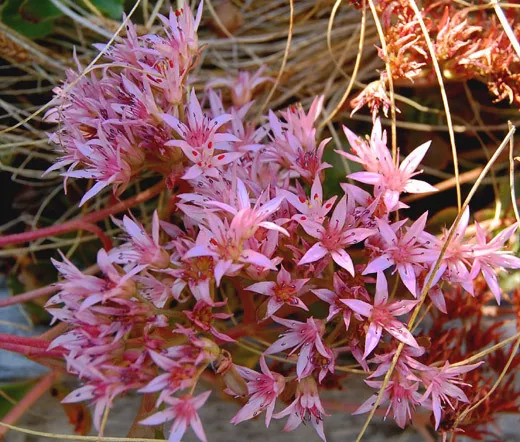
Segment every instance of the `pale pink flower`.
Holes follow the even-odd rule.
[[[177,392],[185,389],[191,387],[193,383],[193,379],[197,372],[197,368],[193,360],[184,362],[174,359],[169,353],[163,354],[150,350],[149,355],[155,364],[164,371],[153,379],[145,386],[139,389],[139,393],[151,393],[160,392],[155,405],[158,406],[167,400],[171,396]]]
[[[285,380],[284,376],[270,370],[263,355],[260,358],[261,374],[246,367],[236,366],[237,371],[242,377],[248,381],[247,385],[249,400],[229,422],[235,424],[254,418],[264,411],[266,411],[265,422],[266,426],[268,427],[272,418],[277,398],[283,391],[285,387]]]
[[[183,64],[183,68],[188,68],[191,64],[193,59],[199,52],[198,38],[197,31],[201,21],[203,6],[203,1],[201,0],[195,17],[189,7],[184,8],[177,10],[170,9],[169,18],[159,15],[167,35],[167,39],[158,38],[154,35],[149,35],[148,38],[156,42],[155,48],[166,57],[177,60]]]
[[[328,255],[341,267],[348,271],[352,275],[354,275],[354,266],[349,254],[345,251],[345,247],[359,242],[374,234],[374,230],[363,228],[352,228],[351,223],[346,220],[352,216],[347,213],[347,208],[346,195],[338,203],[335,208],[330,219],[325,227],[315,222],[308,220],[306,216],[300,215],[294,217],[309,235],[319,240],[309,249],[298,263],[298,265],[302,265],[314,262],[320,260]]]
[[[380,122],[378,118],[374,125],[370,142],[363,140],[344,127],[344,131],[351,145],[351,149],[354,155],[341,151],[335,151],[355,162],[362,164],[366,171],[349,174],[349,178],[375,186],[375,195],[381,195],[387,208],[390,212],[398,205],[401,192],[415,193],[436,192],[436,188],[425,182],[411,178],[420,173],[415,171],[430,146],[430,142],[425,143],[418,147],[405,158],[398,167],[395,163],[386,144],[386,132],[382,131]]]
[[[311,189],[310,197],[308,197],[303,194],[303,190],[297,195],[291,192],[283,190],[279,192],[281,193],[293,207],[297,209],[299,213],[305,215],[309,220],[314,221],[320,224],[324,222],[326,216],[333,206],[337,198],[337,195],[332,197],[326,201],[323,201],[323,191],[321,181],[319,176],[315,176]]]
[[[391,303],[388,302],[388,286],[384,274],[380,272],[377,274],[376,291],[373,306],[363,301],[352,299],[345,299],[341,301],[357,313],[367,318],[370,323],[366,336],[364,358],[366,358],[374,349],[380,341],[383,329],[400,341],[417,349],[419,346],[415,339],[406,326],[395,318],[407,313],[415,307],[418,301],[407,301],[403,300]]]
[[[61,309],[49,308],[49,312],[57,319],[65,320],[60,314],[60,309],[70,312],[72,316],[69,317],[70,322],[84,322],[97,325],[98,319],[86,310],[98,303],[104,303],[110,300],[117,299],[121,300],[130,298],[134,296],[136,287],[132,278],[135,274],[135,270],[122,275],[113,265],[104,249],[99,249],[97,256],[97,261],[104,278],[87,275],[83,275],[73,264],[62,255],[63,263],[53,260],[53,264],[66,279],[66,281],[59,283],[60,292],[48,300],[47,306],[51,306],[64,303],[66,305]]]
[[[365,288],[353,286],[344,282],[336,271],[333,276],[333,291],[328,289],[315,289],[311,291],[321,300],[329,304],[329,312],[326,321],[330,321],[335,316],[339,313],[342,313],[345,329],[348,330],[350,323],[352,310],[344,303],[341,301],[346,298],[351,299],[357,298],[359,294],[368,300],[371,300]]]
[[[477,245],[472,247],[471,256],[473,259],[473,264],[471,269],[470,276],[473,279],[481,272],[485,279],[498,304],[500,304],[501,296],[501,292],[497,277],[497,272],[501,269],[520,269],[520,257],[516,256],[510,251],[502,250],[505,244],[518,227],[518,222],[503,230],[496,236],[488,242],[484,229],[477,223],[475,223],[476,231]]]
[[[384,244],[383,253],[368,264],[363,273],[366,274],[381,272],[392,266],[399,274],[402,281],[415,298],[417,296],[416,269],[421,270],[420,264],[430,264],[435,262],[437,255],[434,251],[424,248],[420,239],[426,223],[428,214],[426,211],[422,216],[409,227],[405,233],[400,232],[398,236],[393,228],[385,221],[378,219],[376,221],[380,235]]]
[[[316,366],[314,358],[320,359],[320,355],[324,359],[324,363],[320,363],[320,370],[319,377],[321,382],[327,371],[333,372],[334,368],[334,356],[331,350],[324,345],[321,339],[325,331],[325,326],[321,320],[312,318],[308,318],[306,322],[302,322],[284,319],[272,316],[274,321],[286,327],[288,330],[284,332],[278,340],[265,350],[266,355],[278,353],[287,350],[292,349],[288,354],[292,354],[298,350],[300,350],[298,357],[296,369],[298,380],[311,374]]]
[[[455,285],[460,285],[471,294],[474,295],[474,284],[468,268],[470,266],[471,252],[473,244],[469,243],[465,235],[466,230],[469,222],[470,212],[468,206],[461,217],[443,257],[439,268],[434,278],[434,285],[442,277],[443,280]],[[422,232],[422,240],[427,248],[437,252],[437,259],[453,227],[449,231],[444,231],[443,235],[439,238],[426,232]]]
[[[179,398],[173,397],[164,398],[169,407],[162,411],[156,413],[141,421],[140,424],[153,426],[161,424],[167,421],[175,420],[170,430],[168,442],[180,442],[189,425],[201,441],[206,442],[207,440],[200,418],[197,412],[205,403],[210,395],[212,391],[207,391],[196,396],[186,395]]]
[[[80,170],[70,170],[61,174],[66,177],[93,179],[97,182],[85,193],[80,202],[80,206],[97,194],[103,189],[111,184],[115,185],[115,192],[121,192],[127,187],[133,173],[131,165],[126,161],[123,149],[117,147],[117,141],[109,141],[105,135],[103,129],[99,128],[97,132],[99,137],[82,143],[77,143],[76,147],[81,154],[82,158],[82,162],[87,168]],[[120,142],[122,142],[122,136],[118,134],[114,136]]]
[[[385,417],[392,410],[394,419],[398,426],[402,428],[406,426],[407,422],[411,420],[411,413],[420,403],[421,395],[418,391],[419,383],[410,381],[407,378],[399,377],[399,379],[390,380],[384,391],[380,404],[382,405],[387,402],[389,402]],[[353,414],[355,415],[369,412],[373,407],[379,394],[374,394],[363,403]],[[370,386],[374,388],[380,389],[383,383],[382,381],[372,381],[366,380],[365,382]]]
[[[259,228],[276,231],[289,236],[288,232],[277,224],[266,220],[276,212],[283,201],[283,197],[277,197],[267,201],[268,194],[267,190],[256,202],[252,208],[248,192],[241,180],[236,180],[236,198],[233,202],[234,206],[217,201],[207,201],[206,205],[217,207],[233,215],[233,220],[229,223],[209,211],[205,216],[209,229],[202,226],[197,239],[196,245],[183,255],[183,260],[204,256],[211,256],[215,259],[214,274],[218,286],[222,276],[235,274],[246,264],[250,264],[264,268],[275,270],[276,268],[271,259],[250,247],[254,245],[250,241]],[[189,207],[182,208],[189,212]]]
[[[191,311],[185,310],[184,312],[193,324],[204,332],[208,332],[217,338],[225,342],[235,342],[235,340],[225,334],[218,331],[213,324],[213,320],[217,319],[221,320],[228,319],[233,316],[233,314],[223,313],[213,313],[212,309],[216,307],[221,307],[226,305],[226,301],[220,302],[215,302],[210,305],[201,300],[194,305]]]
[[[305,284],[310,279],[292,279],[291,274],[282,266],[278,273],[276,282],[268,281],[259,282],[247,287],[246,290],[269,296],[267,308],[266,318],[270,317],[278,311],[285,304],[308,311],[308,308],[299,297]]]
[[[292,431],[297,428],[300,424],[310,421],[313,427],[324,442],[326,439],[323,428],[323,418],[326,414],[319,397],[318,388],[314,379],[309,376],[300,380],[296,388],[295,400],[286,408],[273,416],[278,420],[288,415],[289,417],[283,431]]]
[[[161,115],[164,122],[173,129],[181,138],[168,141],[165,145],[181,148],[184,154],[194,164],[183,174],[183,179],[195,179],[203,173],[208,176],[218,177],[218,168],[234,161],[242,156],[242,152],[216,153],[216,151],[228,149],[228,143],[241,140],[232,134],[216,132],[221,126],[231,120],[232,116],[226,113],[211,120],[203,111],[193,88],[186,112],[187,125],[172,115],[166,114]]]
[[[452,367],[447,360],[442,368],[422,366],[423,371],[418,374],[422,381],[426,387],[426,391],[420,399],[421,404],[431,396],[431,405],[435,419],[435,429],[438,429],[440,423],[443,403],[447,403],[453,410],[455,406],[450,402],[450,398],[461,402],[470,403],[464,391],[456,385],[469,385],[459,380],[459,376],[472,370],[480,366],[483,362],[467,365]]]
[[[157,211],[154,211],[152,218],[152,232],[151,236],[147,233],[142,225],[125,215],[122,222],[116,222],[127,234],[129,241],[118,247],[114,248],[108,253],[113,262],[120,264],[125,264],[131,268],[138,265],[142,270],[149,266],[161,269],[169,266],[170,258],[167,252],[163,249],[159,243],[160,224]]]
[[[273,81],[273,78],[262,75],[266,67],[264,64],[253,74],[247,71],[238,71],[237,76],[229,76],[226,78],[219,78],[208,81],[206,87],[210,88],[213,87],[225,86],[231,90],[231,97],[234,106],[238,108],[249,104],[253,98],[254,89],[261,84],[269,81]]]

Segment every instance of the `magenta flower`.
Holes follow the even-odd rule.
[[[235,424],[254,418],[266,410],[265,423],[268,428],[272,418],[275,406],[276,400],[283,391],[285,387],[285,377],[270,370],[263,355],[260,358],[260,365],[262,373],[259,373],[246,367],[236,366],[237,371],[242,377],[248,381],[247,385],[249,400],[229,422]]]
[[[431,250],[424,248],[420,239],[426,223],[428,213],[426,211],[422,216],[409,227],[406,233],[397,235],[392,227],[385,221],[376,219],[380,234],[384,244],[383,253],[368,264],[363,273],[366,274],[381,272],[392,266],[394,266],[404,284],[415,298],[417,296],[416,269],[420,269],[419,264],[434,263],[438,254]]]
[[[323,426],[323,418],[326,414],[319,397],[318,390],[315,380],[310,376],[300,380],[296,388],[295,400],[290,405],[280,412],[274,415],[275,419],[280,419],[288,415],[289,417],[283,431],[292,431],[298,427],[301,423],[310,421],[313,427],[323,441],[326,441]]]
[[[206,436],[199,416],[197,412],[205,403],[212,392],[208,391],[197,396],[187,395],[180,398],[170,397],[164,400],[170,406],[162,411],[156,413],[141,421],[140,424],[153,426],[161,424],[167,421],[175,420],[170,430],[168,442],[180,442],[189,425],[202,442],[207,442]]]
[[[321,339],[325,331],[325,327],[322,321],[312,318],[308,318],[306,322],[302,322],[284,319],[272,316],[274,321],[289,329],[281,335],[282,336],[264,351],[266,355],[278,353],[287,350],[292,349],[288,354],[292,354],[300,349],[297,362],[296,371],[299,380],[311,374],[316,366],[315,360],[324,359],[324,362],[320,361],[320,372],[319,376],[321,382],[327,371],[333,372],[334,366],[334,356],[331,350],[325,347]]]
[[[419,348],[418,344],[413,336],[403,323],[394,318],[407,313],[414,308],[418,301],[405,301],[403,300],[392,303],[388,303],[388,287],[386,279],[383,273],[379,272],[377,276],[375,299],[373,306],[363,301],[352,299],[345,299],[341,301],[357,313],[367,318],[370,323],[365,342],[365,346],[364,359],[374,350],[380,341],[383,329],[400,341],[415,348]]]
[[[366,184],[375,185],[375,196],[381,195],[388,210],[392,211],[399,203],[399,197],[402,192],[415,193],[436,192],[436,188],[425,182],[411,178],[421,172],[414,172],[428,150],[431,142],[424,143],[412,152],[397,166],[394,162],[386,144],[386,132],[382,131],[381,123],[378,118],[374,125],[370,142],[365,141],[344,127],[344,131],[351,145],[352,154],[341,151],[335,151],[355,162],[362,164],[366,172],[355,172],[349,175],[350,178]]]
[[[359,242],[374,234],[374,230],[363,228],[351,228],[350,222],[347,223],[347,208],[346,195],[337,204],[328,223],[325,227],[313,221],[308,220],[306,216],[301,215],[294,217],[309,235],[319,240],[309,249],[298,263],[298,265],[308,264],[319,260],[328,255],[341,267],[348,271],[354,277],[354,266],[349,254],[345,251],[345,247]]]
[[[466,395],[458,385],[469,385],[458,380],[460,375],[468,372],[480,366],[483,362],[469,365],[452,367],[447,360],[442,368],[422,366],[423,371],[418,374],[422,381],[426,387],[426,391],[419,401],[423,403],[431,396],[431,404],[435,419],[435,429],[438,429],[440,423],[443,403],[447,403],[453,410],[454,407],[449,398],[452,398],[458,401],[468,403],[469,401]]]
[[[485,232],[478,223],[475,223],[478,244],[472,247],[471,255],[473,258],[473,264],[471,269],[470,276],[473,279],[481,272],[485,279],[498,304],[500,304],[501,296],[501,292],[497,277],[497,272],[501,269],[520,269],[520,257],[513,255],[511,251],[502,250],[505,244],[518,227],[518,222],[501,231],[498,235],[488,242],[486,236]]]
[[[276,282],[266,281],[256,283],[246,288],[246,290],[265,295],[270,297],[267,306],[267,312],[265,318],[272,316],[285,304],[303,309],[308,312],[308,308],[299,297],[305,284],[310,279],[292,279],[291,274],[282,266],[278,273]]]

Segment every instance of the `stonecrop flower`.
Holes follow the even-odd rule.
[[[375,348],[378,344],[381,338],[383,329],[385,330],[397,339],[402,342],[413,347],[419,347],[417,342],[406,326],[395,318],[403,315],[411,311],[417,303],[417,301],[407,301],[403,300],[394,302],[389,302],[388,297],[388,286],[386,278],[381,271],[377,275],[376,289],[374,301],[373,305],[363,301],[354,299],[343,299],[342,302],[347,305],[350,309],[367,318],[370,323],[366,336],[364,358],[366,358]]]
[[[97,254],[97,274],[81,272],[77,255],[52,260],[60,279],[46,305],[54,323],[61,320],[67,327],[47,345],[42,339],[30,353],[63,356],[64,362],[52,363],[80,379],[81,385],[64,398],[67,403],[86,401],[94,408],[94,424],[99,430],[104,413],[124,394],[132,392],[153,396],[153,410],[138,419],[144,425],[165,425],[170,442],[179,442],[190,425],[200,440],[207,440],[198,414],[211,392],[196,394],[205,383],[232,396],[241,406],[234,416],[221,416],[235,425],[265,413],[265,424],[287,417],[285,432],[309,421],[319,437],[325,441],[323,392],[363,378],[370,387],[382,389],[382,376],[389,376],[380,397],[398,426],[405,428],[417,412],[433,413],[432,427],[446,431],[464,430],[478,419],[459,423],[456,418],[468,404],[479,401],[505,360],[504,354],[484,355],[487,364],[463,364],[508,334],[503,321],[488,327],[488,301],[506,299],[512,312],[518,314],[518,292],[502,293],[498,272],[520,269],[520,259],[515,254],[517,225],[505,216],[495,233],[484,223],[471,225],[469,207],[461,214],[459,222],[438,232],[428,232],[428,211],[414,220],[399,211],[409,207],[401,200],[403,193],[435,192],[435,186],[415,178],[431,143],[420,145],[404,159],[392,157],[380,120],[375,119],[370,139],[343,128],[352,151],[337,152],[364,169],[348,175],[349,182],[331,188],[325,180],[332,165],[322,160],[330,138],[321,137],[317,123],[326,100],[316,96],[308,108],[299,103],[257,118],[259,84],[272,80],[259,71],[209,83],[193,74],[202,52],[196,31],[202,20],[202,2],[194,15],[189,8],[169,12],[157,34],[141,35],[130,22],[125,34],[107,48],[102,68],[83,75],[70,71],[64,86],[56,89],[57,106],[49,111],[45,119],[60,125],[50,136],[60,156],[48,170],[59,170],[66,182],[78,177],[91,180],[78,202],[82,205],[104,204],[105,198],[93,198],[110,188],[114,193],[98,214],[116,214],[122,211],[118,198],[154,182],[155,200],[145,190],[122,207],[132,211],[112,219],[114,228]],[[358,105],[368,102],[374,112],[389,105],[382,81],[358,97]],[[439,32],[446,52],[454,32],[464,32],[446,21]],[[518,396],[514,381],[503,382],[508,408]],[[361,404],[356,413],[370,412],[378,393]],[[419,41],[403,34],[403,55]],[[400,74],[412,76],[418,60],[410,60],[409,71]],[[492,407],[487,403],[477,411],[487,416]],[[403,317],[417,318],[413,328]],[[394,2],[391,7],[402,10],[402,4]]]

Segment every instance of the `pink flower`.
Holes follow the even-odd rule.
[[[217,338],[225,342],[235,342],[234,339],[218,331],[213,324],[214,319],[228,319],[233,316],[232,314],[222,313],[213,313],[211,308],[217,307],[221,307],[225,305],[227,301],[221,302],[215,302],[211,305],[204,302],[205,301],[199,300],[195,305],[191,311],[185,310],[184,312],[193,324],[205,332],[208,332]]]
[[[129,265],[130,267],[139,266],[141,270],[149,266],[157,268],[166,268],[169,264],[170,258],[168,254],[159,244],[159,237],[160,229],[158,213],[155,210],[152,219],[152,235],[147,234],[143,226],[126,215],[123,217],[123,221],[118,223],[128,236],[129,242],[113,249],[109,253],[110,258],[116,263]]]
[[[114,191],[121,193],[127,187],[133,172],[131,166],[125,157],[125,144],[129,142],[118,132],[115,132],[113,139],[109,140],[105,134],[105,130],[110,128],[106,125],[97,129],[98,138],[92,139],[83,143],[76,141],[76,147],[80,153],[82,158],[82,163],[87,167],[82,170],[69,170],[61,175],[68,177],[93,179],[97,182],[85,193],[80,202],[80,206],[97,194],[103,189],[111,184],[115,185]]]
[[[84,275],[68,260],[62,254],[63,264],[52,259],[53,264],[66,279],[66,281],[59,283],[60,292],[47,301],[47,306],[65,303],[63,308],[58,310],[54,308],[49,309],[50,313],[57,319],[65,320],[62,314],[66,313],[69,320],[66,322],[79,323],[98,324],[99,320],[92,313],[88,312],[89,307],[115,299],[123,300],[131,298],[135,293],[136,287],[132,278],[135,274],[134,270],[122,276],[113,265],[104,249],[99,249],[97,257],[97,262],[105,278],[100,278],[88,275]]]
[[[180,442],[189,425],[201,441],[206,442],[207,440],[200,418],[197,412],[205,403],[210,395],[212,391],[207,391],[197,396],[187,395],[179,398],[173,397],[168,397],[165,401],[170,406],[162,411],[156,413],[141,421],[140,424],[145,425],[158,425],[171,420],[175,420],[170,430],[168,442]]]
[[[472,256],[471,251],[473,246],[465,236],[465,233],[469,222],[470,212],[468,206],[462,215],[444,255],[442,259],[441,264],[434,278],[434,284],[442,277],[443,280],[455,285],[460,285],[473,296],[474,290],[474,284],[468,268]],[[424,231],[421,236],[425,246],[439,254],[442,249],[451,230],[445,231],[442,236],[438,238]]]
[[[347,207],[346,196],[344,196],[336,206],[328,223],[325,227],[313,221],[308,220],[306,216],[296,216],[295,218],[309,235],[319,240],[309,249],[298,263],[299,266],[317,261],[328,255],[341,267],[348,271],[352,275],[354,275],[354,266],[349,254],[345,251],[345,247],[361,241],[374,234],[374,230],[363,228],[352,228],[350,222],[347,224]]]
[[[349,140],[354,155],[340,151],[336,152],[364,166],[366,172],[355,172],[349,175],[349,178],[375,186],[375,196],[382,195],[385,204],[390,212],[399,204],[399,197],[402,192],[415,193],[433,192],[438,189],[425,182],[411,178],[420,173],[415,171],[430,146],[430,141],[416,148],[398,167],[394,162],[386,144],[386,133],[382,132],[380,120],[378,118],[374,125],[370,142],[368,143],[357,136],[344,127],[345,134]]]
[[[420,400],[423,403],[431,396],[431,404],[435,419],[435,429],[439,428],[442,410],[442,404],[447,403],[453,410],[454,406],[450,401],[450,397],[458,401],[468,403],[469,401],[466,395],[458,385],[468,385],[458,380],[460,375],[468,372],[480,366],[483,362],[469,365],[452,367],[447,360],[442,368],[421,366],[425,370],[418,375],[426,387],[426,391]]]
[[[246,264],[250,264],[264,268],[275,270],[276,268],[271,259],[250,247],[254,245],[252,239],[256,232],[260,228],[277,231],[288,236],[288,232],[277,224],[266,220],[279,209],[284,197],[277,197],[267,201],[268,191],[259,197],[253,207],[246,189],[241,180],[237,179],[236,184],[236,198],[233,206],[217,201],[206,201],[207,206],[217,207],[233,215],[231,223],[208,211],[205,216],[209,229],[201,226],[196,245],[184,254],[183,260],[204,256],[212,256],[215,261],[214,274],[218,286],[223,276],[235,274]],[[183,209],[189,212],[190,208],[186,207]]]
[[[309,376],[300,380],[296,388],[295,400],[286,408],[273,416],[278,420],[288,415],[289,417],[283,431],[292,431],[298,427],[302,422],[310,421],[312,425],[322,440],[327,441],[323,429],[323,417],[326,413],[321,403],[318,393],[318,389],[315,380]]]
[[[418,265],[426,263],[434,263],[436,259],[436,253],[423,247],[420,239],[426,223],[428,213],[426,211],[422,216],[409,227],[406,233],[403,233],[397,236],[392,227],[385,221],[378,219],[376,220],[382,240],[384,244],[383,253],[368,264],[363,273],[366,274],[381,272],[392,266],[398,271],[402,281],[415,298],[417,296],[416,287],[416,268],[419,269]]]
[[[390,380],[384,391],[380,404],[389,403],[385,418],[392,409],[394,419],[399,427],[404,428],[409,420],[411,420],[411,412],[420,404],[421,396],[418,390],[419,382],[412,382],[406,378],[400,377],[397,379]],[[353,414],[355,415],[365,413],[371,410],[376,401],[378,394],[374,394],[361,405]],[[366,383],[371,387],[379,389],[383,383],[382,381],[371,381],[367,380]]]
[[[167,398],[179,391],[183,390],[192,386],[194,377],[198,371],[194,361],[189,361],[175,360],[169,353],[161,354],[150,350],[149,353],[152,360],[158,367],[164,371],[153,379],[145,386],[138,391],[141,393],[151,393],[160,392],[155,405],[158,406],[167,400]]]
[[[260,358],[260,365],[262,374],[245,367],[237,366],[236,368],[239,374],[248,381],[247,385],[249,400],[230,421],[234,425],[257,416],[264,411],[266,411],[265,422],[266,426],[269,426],[274,410],[277,397],[282,393],[285,387],[285,378],[281,375],[270,370],[263,355]]]
[[[238,108],[249,104],[253,98],[254,89],[261,84],[268,81],[273,81],[272,77],[261,76],[267,66],[263,65],[252,75],[247,71],[238,71],[236,77],[219,78],[208,81],[206,87],[211,88],[213,87],[224,86],[228,87],[231,91],[231,97],[234,106]]]
[[[334,291],[326,289],[315,289],[311,291],[321,300],[329,304],[329,313],[325,321],[330,321],[334,316],[341,312],[342,314],[346,330],[348,330],[350,323],[352,310],[344,303],[341,301],[345,298],[353,299],[360,295],[365,296],[365,299],[370,300],[369,296],[365,288],[361,286],[353,286],[351,281],[348,285],[343,281],[337,272],[333,276],[333,285]]]
[[[303,189],[297,196],[294,193],[282,190],[280,194],[284,196],[290,204],[298,210],[302,214],[306,216],[309,220],[314,221],[320,224],[324,222],[326,216],[331,209],[338,196],[332,197],[326,201],[323,201],[323,193],[321,181],[318,175],[316,176],[312,184],[310,197],[306,197],[303,193]]]
[[[246,290],[265,295],[270,297],[267,307],[266,319],[274,314],[285,304],[292,306],[298,307],[308,312],[308,308],[299,297],[301,291],[305,284],[310,279],[292,279],[291,274],[282,266],[278,273],[276,282],[269,281],[259,282],[247,287]]]
[[[505,244],[518,227],[518,223],[513,224],[499,233],[498,235],[488,242],[486,237],[486,233],[478,223],[475,223],[478,244],[472,247],[471,255],[473,258],[473,263],[470,274],[473,279],[481,272],[485,279],[489,288],[494,295],[499,305],[501,298],[500,287],[497,278],[497,272],[501,269],[520,269],[520,258],[512,254],[512,252],[503,250]]]
[[[198,38],[197,31],[201,21],[203,6],[203,1],[201,0],[194,18],[192,10],[188,7],[177,10],[170,9],[169,18],[159,15],[167,34],[167,39],[160,39],[156,47],[164,56],[180,61],[185,69],[190,66],[194,57],[199,51]],[[156,35],[147,37],[152,38]]]
[[[231,120],[232,116],[228,114],[221,115],[213,119],[209,119],[203,112],[193,88],[186,111],[187,125],[168,113],[160,115],[164,122],[173,129],[182,138],[168,141],[165,145],[181,148],[184,154],[193,164],[186,172],[182,178],[186,180],[198,178],[203,173],[208,176],[218,177],[218,168],[234,161],[242,156],[242,152],[216,153],[217,150],[227,150],[229,142],[241,141],[232,134],[216,132],[222,125]]]
[[[310,375],[316,366],[315,359],[320,362],[320,370],[319,377],[321,381],[328,371],[334,372],[334,356],[331,350],[325,347],[321,339],[325,331],[325,327],[322,321],[312,318],[308,318],[306,322],[302,322],[284,319],[272,316],[274,321],[284,326],[289,329],[281,335],[282,336],[264,351],[266,355],[278,353],[286,350],[293,349],[288,353],[291,354],[300,349],[297,362],[296,371],[299,380]],[[318,360],[322,358],[324,362]]]
[[[361,315],[369,319],[370,325],[366,336],[364,358],[366,358],[374,349],[380,341],[383,329],[400,341],[415,348],[419,348],[418,344],[413,336],[403,323],[394,318],[400,316],[412,310],[418,301],[405,301],[403,300],[392,303],[388,303],[388,287],[386,279],[383,273],[379,272],[377,276],[375,300],[373,306],[363,301],[352,299],[347,299],[341,300],[351,309]]]

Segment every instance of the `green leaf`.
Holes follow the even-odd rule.
[[[16,31],[30,38],[41,38],[51,33],[54,20],[62,15],[61,11],[54,6],[50,0],[7,0],[1,10],[0,18],[2,22]]]
[[[115,20],[120,20],[124,11],[123,6],[124,0],[91,0],[91,2],[95,7],[99,9],[99,11],[108,17]]]

